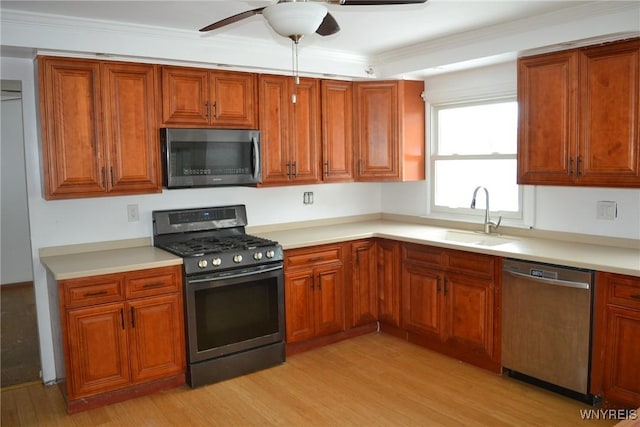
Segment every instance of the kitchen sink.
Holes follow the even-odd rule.
[[[515,239],[497,235],[489,235],[478,232],[471,232],[447,230],[444,235],[442,240],[460,243],[464,243],[482,246],[495,246],[510,243],[515,241]]]

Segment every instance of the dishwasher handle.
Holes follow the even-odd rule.
[[[570,281],[557,279],[547,278],[535,276],[530,275],[509,270],[504,270],[504,272],[516,277],[520,277],[525,278],[544,283],[554,285],[582,289],[590,290],[590,284],[585,282]]]

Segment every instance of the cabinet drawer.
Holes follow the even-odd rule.
[[[65,307],[69,308],[86,306],[120,301],[124,300],[125,295],[124,288],[124,275],[104,275],[84,278],[67,280],[61,281],[59,285],[61,293],[64,297]]]
[[[441,248],[421,245],[405,244],[404,249],[403,260],[413,262],[438,268],[442,268],[446,267],[444,257],[445,250]]]
[[[290,250],[285,252],[285,267],[288,268],[306,266],[310,265],[330,263],[338,261],[342,261],[342,245],[332,245],[330,246],[322,246],[299,250]]]
[[[170,267],[138,271],[126,274],[126,294],[128,298],[136,298],[176,292],[180,290],[180,277],[181,271],[178,265],[175,267]]]
[[[609,282],[608,303],[620,305],[632,308],[640,309],[640,278],[630,276],[616,275],[611,275]]]
[[[451,250],[447,252],[447,263],[449,270],[469,274],[476,276],[481,276],[489,278],[493,276],[495,259],[493,256],[468,252]]]

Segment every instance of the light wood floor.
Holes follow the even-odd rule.
[[[1,392],[1,423],[3,427],[20,426],[261,426],[269,425],[288,426],[601,426],[616,424],[611,421],[582,421],[579,409],[588,409],[586,405],[514,380],[497,375],[438,354],[388,335],[373,333],[290,357],[283,365],[232,380],[195,389],[185,386],[70,416],[65,413],[64,404],[58,387],[48,387],[38,384]]]

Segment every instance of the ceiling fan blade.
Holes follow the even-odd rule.
[[[326,36],[334,34],[340,31],[340,27],[336,20],[331,14],[327,12],[327,13],[320,25],[316,31],[316,33],[322,36]]]
[[[385,5],[408,4],[415,4],[426,3],[427,0],[339,0],[339,4],[344,6],[361,5]]]
[[[261,14],[265,7],[260,7],[262,8],[258,8],[243,12],[237,14],[211,24],[199,30],[200,32],[204,32],[220,28],[227,25],[234,23],[246,18],[253,16],[257,14]]]

